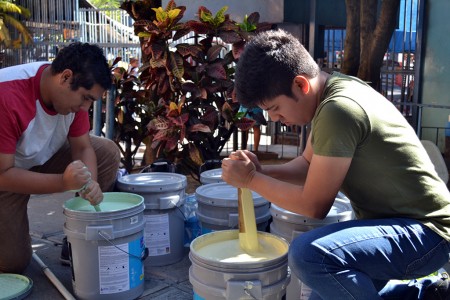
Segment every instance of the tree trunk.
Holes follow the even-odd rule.
[[[350,75],[355,76],[357,75],[360,62],[360,26],[359,28],[360,20],[360,0],[346,0],[346,10],[347,14],[346,29],[346,36],[344,44],[344,57],[342,62],[341,71],[342,73]]]
[[[368,82],[372,87],[378,89],[380,81],[380,74],[384,56],[395,28],[400,0],[387,0],[381,1],[381,8],[378,15],[378,0],[346,0],[347,19],[346,38],[344,48],[344,62],[340,72],[350,75],[356,76],[363,80]]]
[[[372,86],[377,89],[379,89],[380,79],[380,73],[383,62],[384,56],[388,48],[392,36],[396,26],[396,22],[398,15],[398,11],[400,3],[400,0],[394,0],[386,1],[382,1],[380,16],[371,41],[371,59],[369,69],[369,75],[367,78],[368,81],[372,82]]]

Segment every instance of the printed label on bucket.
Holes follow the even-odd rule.
[[[145,247],[143,238],[140,238],[128,243],[115,245],[115,246],[98,246],[100,294],[111,294],[126,291],[134,288],[143,283],[144,277],[144,270],[141,258]]]
[[[144,215],[145,225],[144,233],[146,244],[149,250],[149,256],[155,256],[166,255],[171,253],[170,242],[169,214],[165,213],[166,214],[148,215]]]
[[[194,300],[207,300],[205,299],[197,294],[197,293],[194,292],[193,299]]]

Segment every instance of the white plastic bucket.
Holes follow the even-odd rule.
[[[217,169],[213,169],[205,171],[200,174],[200,182],[203,184],[218,183],[223,182],[222,175],[222,169],[220,168],[215,168]]]
[[[118,179],[117,186],[121,191],[132,192],[140,195],[144,198],[145,206],[144,216],[145,222],[145,244],[149,251],[149,256],[145,262],[145,266],[163,266],[172,264],[181,260],[184,255],[184,225],[185,217],[180,207],[184,204],[185,198],[185,190],[187,183],[186,176],[174,173],[157,172],[126,175]]]
[[[142,261],[145,257],[145,248],[143,235],[144,227],[144,199],[139,195],[127,193],[104,193],[104,199],[100,206],[102,211],[98,212],[85,200],[79,197],[67,200],[63,205],[65,218],[64,231],[67,236],[72,267],[72,280],[74,291],[78,299],[111,299],[115,300],[132,299],[139,297],[144,292],[144,269]]]
[[[284,238],[290,242],[295,238],[303,233],[313,229],[321,227],[329,224],[351,220],[353,219],[353,213],[350,202],[342,193],[337,196],[342,198],[336,198],[334,203],[327,216],[323,220],[310,218],[285,210],[273,204],[271,206],[270,211],[273,218],[270,227],[270,231],[271,233]],[[311,289],[300,281],[293,273],[292,275],[292,279],[287,289],[286,299],[289,300],[308,300],[311,294]]]
[[[235,262],[212,258],[204,255],[200,252],[204,247],[225,241],[234,240],[238,243],[239,235],[238,230],[225,230],[221,231],[213,232],[198,237],[191,243],[189,257],[192,263],[189,272],[189,279],[193,287],[194,295],[195,300],[241,299],[284,299],[286,288],[290,279],[290,272],[288,266],[287,254],[289,244],[283,239],[269,233],[263,232],[258,232],[258,240],[264,239],[273,246],[278,249],[270,259],[259,261],[251,261]]]
[[[200,224],[202,234],[220,230],[234,229],[238,229],[238,193],[236,188],[224,182],[220,183],[212,183],[203,185],[197,188],[195,193],[198,204],[197,216]],[[258,194],[252,191],[257,227],[257,231],[265,231],[271,216],[269,209],[270,207],[270,203]]]

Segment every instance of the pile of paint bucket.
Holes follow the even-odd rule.
[[[144,212],[145,230],[144,229],[146,247],[148,248],[149,256],[144,265],[150,267],[157,266],[163,266],[175,263],[181,260],[184,254],[184,234],[185,218],[182,209],[185,199],[185,189],[187,185],[187,179],[185,175],[175,173],[163,172],[151,172],[147,173],[131,174],[118,179],[117,186],[120,191],[134,193],[140,195],[144,198],[145,208]]]
[[[73,277],[72,282],[76,296],[80,299],[134,299],[140,296],[144,290],[145,267],[163,266],[175,263],[181,260],[184,255],[184,224],[185,218],[181,209],[185,199],[185,190],[187,183],[186,176],[180,174],[163,172],[154,172],[125,175],[118,179],[117,186],[120,192],[112,193],[104,193],[104,199],[100,205],[100,211],[96,211],[87,201],[79,197],[68,200],[64,205],[65,222],[64,231],[68,238]]]
[[[336,198],[330,211],[326,217],[322,220],[310,218],[299,214],[296,214],[272,204],[270,210],[272,217],[272,221],[270,225],[270,232],[275,235],[285,238],[290,243],[295,238],[303,233],[329,224],[346,221],[354,219],[353,211],[349,200],[344,194],[339,193]],[[305,300],[310,299],[312,291],[308,286],[303,283],[293,274],[292,275],[291,282],[287,288],[286,299],[289,300]]]
[[[247,253],[241,253],[238,240],[238,189],[225,183],[221,177],[223,171],[219,168],[203,171],[199,179],[203,185],[197,188],[195,192],[195,197],[198,204],[197,216],[200,224],[202,235],[194,239],[190,245],[189,257],[192,263],[189,272],[189,279],[194,289],[194,299],[198,300],[213,299],[283,299],[286,294],[286,288],[290,280],[287,255],[289,245],[285,239],[266,232],[270,217],[270,203],[255,192],[252,192],[258,236],[258,241],[268,243],[274,247],[257,259],[246,257]]]
[[[64,203],[64,212],[65,218],[64,231],[68,238],[72,271],[72,280],[74,291],[78,299],[108,299],[119,300],[136,298],[144,292],[144,272],[143,261],[146,255],[144,239],[144,198],[138,195],[129,193],[104,193],[104,199],[100,206],[101,211],[97,211],[85,200],[79,197],[72,198]]]

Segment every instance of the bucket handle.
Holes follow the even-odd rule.
[[[141,261],[144,261],[149,255],[149,249],[146,247],[145,247],[143,252],[140,257],[136,255],[130,253],[120,248],[109,240],[109,238],[105,235],[108,234],[99,230],[98,233],[99,237],[100,236],[111,245],[123,252],[131,257],[135,258]]]
[[[173,196],[163,197],[159,198],[159,208],[162,209],[170,209],[174,207],[176,207],[184,203],[179,203],[185,198],[180,197],[180,195],[171,195]]]
[[[242,296],[242,292],[253,299],[263,299],[262,292],[262,285],[261,281],[257,280],[253,281],[238,281],[228,280],[227,283],[226,293],[227,295],[226,299],[240,299]]]

